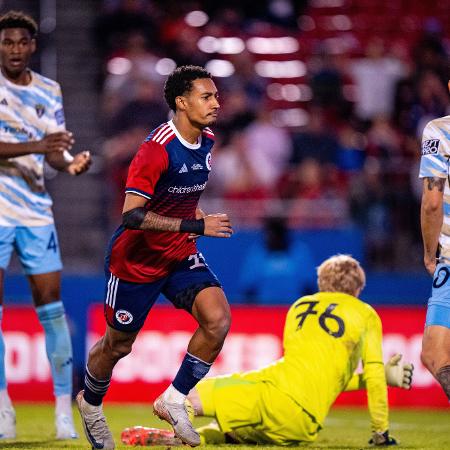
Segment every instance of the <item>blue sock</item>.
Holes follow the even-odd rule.
[[[186,353],[181,365],[172,383],[172,384],[177,390],[185,395],[188,395],[189,391],[207,374],[212,364],[213,363],[206,363],[193,355]]]
[[[64,312],[64,307],[62,301],[51,303],[36,308],[38,317],[45,331],[46,352],[50,363],[55,396],[68,394],[72,395],[72,372],[73,366],[72,347],[70,334]]]
[[[86,364],[85,373],[85,380],[84,398],[86,401],[88,403],[95,406],[100,406],[103,400],[103,398],[106,394],[110,384],[110,379],[100,380],[94,377],[90,372]]]
[[[4,307],[0,306],[0,390],[2,390],[6,389],[7,383],[6,385],[5,364],[5,348],[2,330],[1,329],[1,325],[3,312],[3,308]]]

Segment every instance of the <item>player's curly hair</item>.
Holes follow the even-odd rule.
[[[319,291],[326,292],[340,292],[356,296],[358,292],[364,288],[366,281],[365,273],[358,261],[353,258],[349,255],[335,255],[324,261],[317,269]]]
[[[11,28],[24,28],[28,30],[30,34],[33,39],[36,37],[38,29],[38,25],[32,17],[20,11],[11,10],[6,13],[0,17],[0,32],[4,29]]]
[[[176,104],[175,100],[177,96],[180,96],[192,90],[192,82],[197,79],[212,78],[211,74],[205,69],[203,67],[191,65],[184,65],[176,68],[168,77],[165,83],[164,90],[164,96],[168,105],[172,111],[176,112]]]

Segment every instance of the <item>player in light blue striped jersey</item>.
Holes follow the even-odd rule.
[[[421,224],[424,247],[424,263],[427,270],[433,277],[432,294],[429,300],[422,346],[421,360],[441,385],[450,402],[450,185],[450,115],[430,121],[424,129],[422,141],[422,153],[419,177],[424,180],[421,210]]]
[[[54,224],[51,199],[45,188],[43,175],[45,162],[55,169],[77,175],[86,171],[91,161],[89,152],[84,151],[72,157],[69,152],[74,142],[72,134],[66,131],[61,92],[59,84],[29,69],[29,60],[36,48],[37,25],[31,17],[16,11],[9,11],[0,18],[0,59],[1,63],[0,82],[0,322],[2,317],[3,289],[4,274],[9,262],[11,253],[15,249],[30,283],[33,299],[39,319],[45,331],[46,348],[52,372],[56,400],[55,417],[57,439],[68,439],[78,437],[73,425],[71,406],[72,382],[72,354],[71,341],[60,293],[61,263],[58,240]],[[14,438],[16,434],[15,425],[15,413],[8,395],[5,376],[4,355],[5,351],[3,338],[0,331],[0,438]]]

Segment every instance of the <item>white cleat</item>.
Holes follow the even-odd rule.
[[[0,439],[16,439],[16,419],[15,410],[11,407],[0,410]]]
[[[77,395],[76,400],[81,417],[84,430],[87,439],[91,444],[93,449],[114,450],[115,446],[114,440],[110,430],[109,429],[101,406],[97,406],[91,405],[85,401],[83,397],[84,391],[82,390]]]
[[[79,439],[79,436],[75,429],[72,416],[64,414],[58,414],[55,419],[56,433],[56,439],[61,440]]]
[[[193,447],[200,445],[200,437],[193,427],[188,415],[188,414],[185,404],[179,404],[166,402],[161,395],[161,396],[156,399],[153,405],[153,411],[159,418],[168,422],[172,427],[175,433],[175,436],[179,438],[182,442]]]

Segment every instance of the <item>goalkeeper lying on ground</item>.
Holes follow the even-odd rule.
[[[382,351],[382,328],[380,318],[372,307],[357,298],[365,284],[365,274],[357,261],[349,256],[336,255],[323,262],[318,269],[318,280],[319,292],[314,295],[302,297],[293,304],[287,314],[284,331],[284,357],[261,369],[249,372],[203,379],[190,393],[188,397],[197,415],[215,417],[213,424],[198,429],[203,443],[208,444],[233,443],[254,443],[264,445],[294,445],[300,442],[311,442],[316,439],[331,406],[342,391],[366,389],[371,420],[372,435],[371,442],[376,445],[391,445],[397,443],[389,434],[387,384],[408,389],[411,385],[413,365],[400,365],[401,355],[396,355],[384,366]],[[135,445],[176,445],[181,443],[170,431],[138,427],[124,430],[121,437],[124,443]],[[364,373],[358,374],[354,373],[361,359]]]

